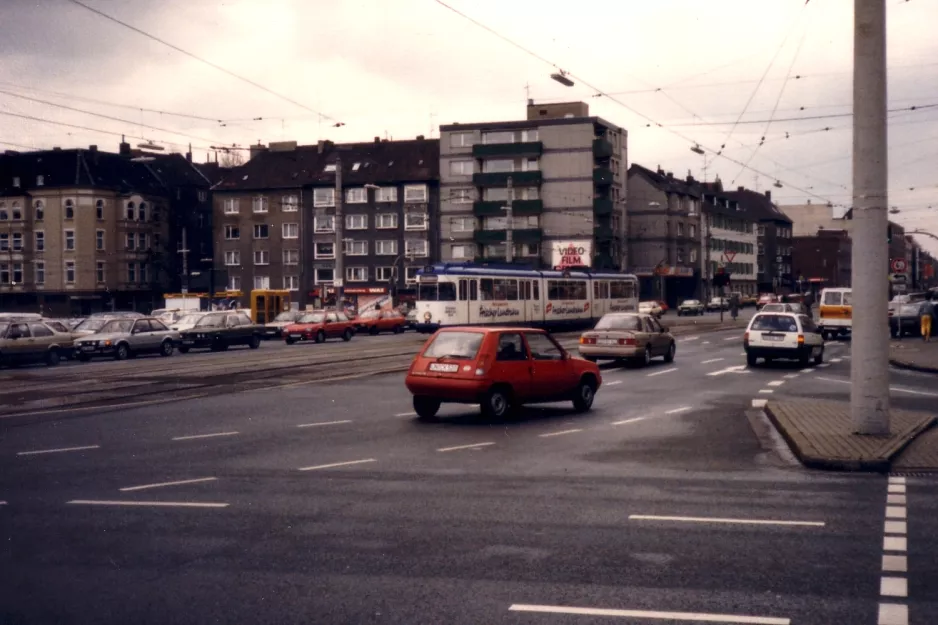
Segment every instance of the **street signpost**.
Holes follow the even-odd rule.
[[[905,274],[907,270],[907,263],[905,259],[901,258],[892,259],[891,264],[892,271],[897,274]]]

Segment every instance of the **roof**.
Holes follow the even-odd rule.
[[[731,199],[735,199],[745,210],[748,213],[760,221],[772,221],[783,222],[790,225],[794,222],[772,202],[770,195],[739,187],[737,191],[724,192],[723,195]]]
[[[225,176],[230,172],[231,168],[223,167],[217,162],[209,162],[205,163],[193,163],[192,166],[199,170],[200,173],[214,185],[222,181]]]
[[[113,189],[125,193],[131,191],[158,195],[163,193],[164,189],[157,178],[144,164],[132,161],[120,155],[97,150],[70,149],[0,154],[0,192],[6,195],[20,194],[45,188],[70,187],[92,187]],[[12,186],[14,177],[19,178],[19,187]],[[37,185],[39,175],[43,177],[43,185]]]
[[[208,189],[211,184],[211,180],[181,154],[177,153],[162,155],[153,155],[154,160],[145,164],[164,186],[179,187],[191,186]]]
[[[623,128],[596,116],[589,117],[549,118],[526,120],[516,120],[496,122],[455,123],[440,126],[440,131],[445,132],[479,130],[505,130],[535,128],[543,126],[587,124],[599,124],[623,133]]]
[[[700,198],[703,192],[700,182],[691,178],[691,181],[679,178],[669,177],[660,170],[654,171],[634,162],[628,169],[628,176],[640,175],[656,188],[669,193],[676,193],[690,196],[696,198]]]
[[[364,143],[336,144],[325,142],[319,145],[300,146],[292,150],[276,151],[266,150],[256,155],[246,163],[234,169],[213,188],[219,191],[288,188],[331,185],[335,180],[334,171],[326,171],[326,165],[334,165],[339,158],[342,164],[343,183],[350,185],[373,183],[425,182],[439,180],[439,139],[418,139],[401,141],[377,141]]]

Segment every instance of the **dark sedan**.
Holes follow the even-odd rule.
[[[920,318],[921,316],[921,309],[925,302],[916,302],[899,305],[895,310],[893,315],[889,317],[889,326],[892,337],[899,338],[906,335],[921,336]]]
[[[192,328],[180,333],[180,342],[179,351],[184,354],[191,349],[208,348],[214,351],[223,351],[234,345],[245,345],[255,350],[259,347],[264,331],[264,327],[256,324],[244,313],[235,311],[215,312],[204,315]]]

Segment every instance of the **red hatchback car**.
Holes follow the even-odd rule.
[[[340,337],[346,341],[350,341],[355,332],[355,323],[342,312],[317,310],[305,313],[294,323],[283,328],[282,333],[286,344],[292,344],[298,341],[307,341],[312,340],[318,343],[322,343],[328,338],[336,338]]]
[[[443,402],[473,404],[480,404],[483,415],[490,418],[504,417],[513,409],[523,404],[571,400],[578,411],[589,411],[602,380],[597,364],[570,355],[546,331],[529,328],[492,328],[454,327],[438,330],[415,358],[408,372],[405,384],[413,396],[413,406],[419,417],[426,419],[434,417]]]

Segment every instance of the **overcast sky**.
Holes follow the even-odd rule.
[[[108,134],[0,114],[0,149],[88,146],[115,150],[123,132],[133,144],[149,139],[181,152],[191,140],[196,159],[204,160],[211,146],[289,140],[312,144],[319,138],[348,141],[437,135],[440,123],[523,119],[526,96],[539,101],[585,100],[595,114],[629,130],[629,161],[703,178],[705,158],[689,151],[695,141],[750,166],[751,170],[722,158],[706,157],[708,180],[718,174],[727,185],[771,190],[780,204],[828,200],[839,205],[850,204],[852,0],[654,0],[580,0],[574,3],[537,0],[445,0],[451,6],[533,53],[529,54],[431,0],[80,0],[88,5],[270,89],[270,94],[66,0],[0,0],[0,111],[116,133]],[[895,111],[890,118],[890,203],[903,211],[892,218],[909,227],[938,231],[938,106],[915,111]],[[887,0],[889,28],[890,109],[938,104],[938,45],[932,29],[938,21],[938,4],[932,0]],[[551,62],[575,76],[572,89],[550,80]],[[11,93],[125,120],[117,121],[16,97]]]

